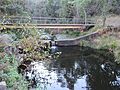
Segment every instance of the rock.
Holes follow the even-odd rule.
[[[4,81],[0,82],[0,90],[7,90],[6,83],[7,82]]]
[[[52,46],[50,49],[50,53],[53,54],[57,52],[58,52],[58,47],[56,46]]]
[[[16,47],[12,46],[5,46],[4,48],[4,52],[10,55],[14,54],[18,54],[18,51]]]
[[[2,34],[1,36],[0,34],[0,47],[3,46],[1,47],[6,46],[7,46],[11,44],[13,41],[12,37],[10,35],[6,34]]]
[[[42,40],[51,40],[51,38],[50,34],[44,33],[40,36],[41,41]]]

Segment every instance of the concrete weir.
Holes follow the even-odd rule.
[[[80,45],[80,41],[83,40],[84,40],[96,37],[100,36],[107,33],[108,32],[114,32],[112,31],[116,32],[120,31],[120,27],[115,28],[117,27],[106,27],[106,28],[99,30],[95,32],[92,32],[88,34],[82,36],[72,39],[56,40],[55,41],[55,45],[58,46],[76,46]]]
[[[80,40],[85,39],[89,39],[87,38],[93,37],[97,35],[98,35],[98,31],[96,32],[95,32],[81,36],[73,39],[69,39],[59,40],[55,40],[55,45],[58,46],[75,46],[80,45]]]
[[[67,40],[56,40],[55,43],[56,46],[72,46],[80,44],[79,43],[79,42],[73,39],[69,39]]]

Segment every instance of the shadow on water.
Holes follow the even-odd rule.
[[[25,75],[28,80],[32,79],[34,81],[33,84],[36,84],[40,90],[120,90],[120,70],[117,64],[114,63],[115,58],[113,52],[110,51],[106,49],[94,49],[87,47],[58,47],[58,50],[62,52],[62,53],[59,58],[49,61],[34,62],[30,65],[33,66],[27,71]]]

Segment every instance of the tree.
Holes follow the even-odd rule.
[[[44,17],[48,16],[47,15],[47,10],[46,12],[47,4],[48,0],[26,0],[25,3],[25,9],[30,15],[31,16]]]
[[[49,17],[59,17],[59,12],[58,11],[60,7],[59,4],[60,6],[60,1],[58,0],[48,0],[46,7],[46,10]]]
[[[0,3],[0,11],[2,14],[15,15],[22,14],[24,10],[24,0],[1,0]]]

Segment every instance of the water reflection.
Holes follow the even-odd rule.
[[[113,63],[114,59],[114,56],[112,52],[108,50],[100,50],[94,49],[87,47],[61,47],[63,48],[58,48],[62,53],[58,59],[56,60],[52,60],[49,62],[45,61],[39,62],[34,62],[30,65],[32,66],[26,73],[27,80],[29,77],[36,82],[33,84],[37,84],[38,87],[39,85],[40,90],[120,90],[120,71],[119,67],[115,66],[117,65]]]

